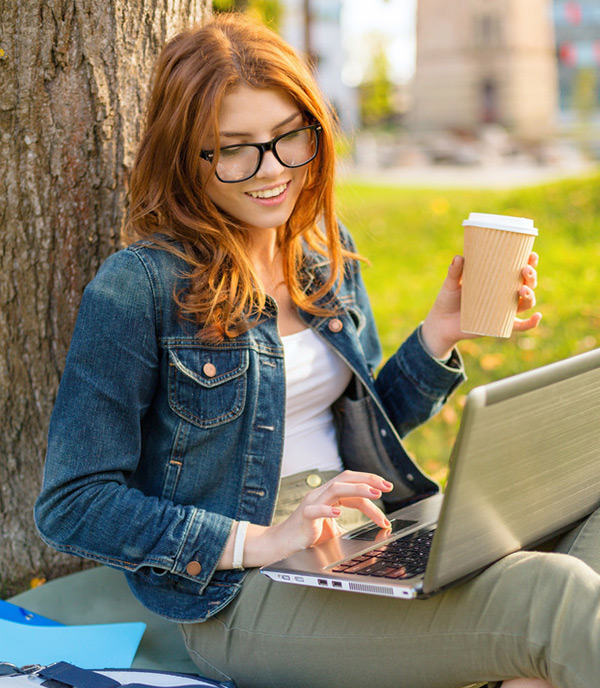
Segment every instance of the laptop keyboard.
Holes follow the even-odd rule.
[[[377,546],[370,551],[342,562],[330,570],[334,573],[354,574],[361,576],[372,576],[393,579],[402,579],[411,578],[424,573],[428,558],[435,528],[425,531],[421,530],[381,546]]]

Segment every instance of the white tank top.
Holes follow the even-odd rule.
[[[286,409],[282,477],[308,470],[344,470],[338,450],[331,406],[347,387],[352,375],[351,369],[308,327],[300,332],[282,337],[284,349],[286,381]]]

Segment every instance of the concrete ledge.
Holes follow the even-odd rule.
[[[147,627],[133,662],[132,668],[156,670],[195,674],[197,670],[187,653],[177,624],[150,613],[132,594],[122,573],[104,566],[100,566],[57,579],[13,597],[8,601],[67,625],[130,622],[136,621],[145,623]]]

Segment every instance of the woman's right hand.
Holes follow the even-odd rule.
[[[247,530],[243,562],[245,568],[261,566],[283,558],[295,552],[324,542],[343,532],[336,519],[340,516],[342,506],[358,509],[381,528],[390,528],[390,523],[386,516],[373,502],[394,487],[391,483],[374,474],[346,470],[306,495],[298,507],[285,521],[273,526],[265,527],[251,524]]]

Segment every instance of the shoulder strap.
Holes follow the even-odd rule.
[[[95,671],[83,669],[66,662],[59,662],[42,668],[35,672],[37,676],[49,682],[50,688],[95,688],[157,688],[151,684],[135,683],[122,683]],[[196,682],[185,683],[186,679],[192,681],[195,677],[182,677],[182,683],[175,688],[205,688],[209,687],[222,688],[236,688],[230,681],[225,683],[199,677]]]
[[[42,668],[35,673],[42,679],[58,682],[71,688],[118,688],[121,684],[116,680],[90,670],[80,668],[67,662],[58,662]]]

